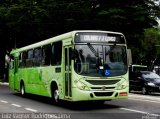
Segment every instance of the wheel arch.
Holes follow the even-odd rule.
[[[50,86],[51,96],[52,96],[54,90],[57,89],[58,89],[58,83],[56,81],[52,81]]]
[[[25,86],[24,80],[22,79],[20,79],[19,92],[22,85]]]

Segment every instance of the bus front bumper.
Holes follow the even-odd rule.
[[[106,100],[121,99],[128,99],[128,93],[129,95],[128,91],[128,88],[122,90],[106,91],[89,91],[81,90],[77,88],[74,88],[72,91],[72,101],[82,101],[97,100]]]

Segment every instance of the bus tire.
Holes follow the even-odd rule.
[[[52,100],[53,104],[57,104],[56,105],[60,103],[59,94],[59,92],[57,86],[53,85],[55,86],[52,86]]]
[[[21,96],[23,96],[24,98],[25,94],[25,87],[23,81],[20,85],[20,90]]]

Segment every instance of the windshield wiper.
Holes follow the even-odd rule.
[[[89,48],[93,53],[95,56],[95,57],[99,57],[98,54],[98,53],[90,43],[87,43],[87,44]]]

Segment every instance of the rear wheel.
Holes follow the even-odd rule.
[[[59,104],[60,103],[59,94],[58,88],[54,88],[56,89],[52,89],[52,102],[55,104]]]
[[[20,88],[20,90],[21,96],[25,96],[25,87],[23,83],[21,83]]]
[[[59,94],[58,89],[55,89],[54,92],[54,100],[57,104],[59,101]]]

